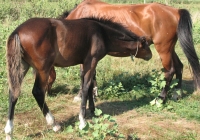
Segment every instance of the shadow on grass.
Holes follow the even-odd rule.
[[[125,98],[121,99],[119,98],[114,100],[110,99],[106,100],[107,99],[103,99],[105,101],[102,103],[97,105],[96,107],[102,110],[105,114],[114,115],[119,115],[130,110],[144,106],[149,104],[154,98],[158,96],[158,94],[151,94],[149,89],[152,88],[150,82],[149,84],[148,79],[153,79],[153,75],[152,75],[148,73],[141,75],[140,73],[136,73],[132,75],[128,73],[117,73],[119,74],[114,74],[112,78],[107,81],[103,81],[101,85],[100,87],[99,85],[99,90],[104,91],[105,87],[111,83],[109,82],[117,81],[121,82],[123,86],[123,87],[128,94]],[[64,84],[65,85],[60,85],[53,88],[52,91],[53,94],[49,96],[57,96],[57,94],[68,94],[68,93],[76,95],[78,93],[79,89],[79,85],[75,86],[71,90],[68,85]],[[192,94],[194,91],[193,81],[189,80],[183,80],[183,89],[184,93],[182,98],[185,98]],[[98,100],[102,100],[98,98],[97,98]],[[172,100],[170,99],[168,98],[168,100]],[[186,91],[187,93],[184,92]]]
[[[108,114],[112,116],[117,115],[119,115],[132,110],[149,104],[149,102],[153,100],[155,98],[155,94],[152,94],[148,93],[148,88],[151,88],[146,80],[147,78],[151,76],[152,75],[147,74],[142,76],[138,74],[133,75],[129,75],[129,74],[124,75],[121,73],[122,74],[115,75],[113,78],[106,82],[104,82],[100,88],[100,90],[104,89],[104,88],[110,81],[114,81],[118,80],[123,83],[124,89],[129,92],[133,89],[130,88],[133,87],[138,84],[141,88],[144,87],[144,89],[136,88],[137,89],[136,94],[143,94],[140,96],[134,95],[127,99],[120,100],[113,100],[115,101],[109,100],[103,100],[103,102],[97,104],[96,107],[102,110],[104,114]],[[63,94],[72,91],[75,96],[79,89],[79,85],[70,90],[67,85],[62,85],[56,87],[52,90],[56,97],[56,94]],[[184,80],[183,83],[183,90],[188,92],[183,95],[183,98],[185,98],[193,93],[194,91],[193,81],[189,80]],[[78,115],[74,116],[73,116],[68,119],[63,119],[59,122],[63,129],[67,128],[67,126],[72,125],[74,128],[75,122],[79,121],[78,120]],[[53,130],[48,129],[41,132],[29,135],[28,138],[35,138],[42,137],[43,133],[47,133]],[[90,119],[93,117],[88,109],[87,110],[86,120]]]
[[[64,84],[63,85],[59,85],[55,87],[54,86],[51,90],[51,94],[48,94],[48,96],[53,97],[55,97],[59,94],[74,94],[74,95],[78,94],[78,92],[80,88],[80,86],[76,86],[72,88],[71,89],[68,85]]]

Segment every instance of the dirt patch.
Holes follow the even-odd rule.
[[[129,140],[134,139],[148,140],[163,139],[185,139],[193,137],[200,140],[200,124],[197,122],[181,118],[175,114],[168,112],[164,111],[160,113],[149,113],[145,114],[137,111],[135,108],[131,108],[125,103],[121,102],[121,103],[101,101],[96,102],[96,106],[102,110],[104,114],[108,114],[114,116],[119,126],[119,132],[124,134]],[[55,137],[60,140],[69,139],[74,139],[76,140],[81,139],[72,133],[67,135],[61,133],[54,133],[51,128],[46,125],[46,121],[38,107],[36,107],[31,111],[20,113],[16,113],[14,122],[15,126],[14,133],[15,138],[20,139],[24,138],[39,139],[50,138],[54,139]],[[80,103],[74,103],[73,100],[74,95],[63,95],[59,96],[52,100],[47,98],[47,102],[52,113],[55,117],[56,121],[58,122],[65,128],[70,125],[74,125],[75,122],[78,121],[78,117],[80,105]],[[87,116],[90,116],[89,110],[87,112]],[[1,123],[2,129],[5,125]],[[88,121],[91,117],[86,117]],[[60,102],[55,102],[56,99]],[[4,134],[4,132],[1,133]]]
[[[138,113],[134,110],[132,110],[124,113],[118,116],[114,116],[117,118],[117,121],[121,131],[124,131],[127,135],[136,134],[138,138],[143,139],[173,139],[181,137],[186,137],[187,135],[191,135],[191,133],[194,133],[194,135],[198,135],[198,138],[200,138],[200,124],[197,122],[193,121],[189,121],[185,119],[180,118],[178,119],[174,119],[176,115],[172,113],[154,114],[149,114],[151,113],[146,114],[142,114]],[[169,119],[170,118],[171,118],[173,119]]]

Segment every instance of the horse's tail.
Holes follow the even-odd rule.
[[[7,74],[9,86],[9,90],[12,95],[13,96],[17,98],[20,94],[20,89],[23,77],[24,77],[23,71],[22,56],[21,52],[22,48],[21,49],[20,39],[18,34],[11,34],[8,39],[7,42],[6,54],[7,70],[8,71]]]
[[[178,40],[179,38],[180,46],[182,47],[183,51],[185,54],[191,66],[193,74],[193,78],[194,78],[196,88],[200,89],[200,66],[198,57],[194,47],[193,39],[192,34],[192,22],[190,14],[186,9],[179,9],[179,13],[180,17],[177,30]]]

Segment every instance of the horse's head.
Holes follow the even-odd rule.
[[[137,54],[136,53],[135,57],[144,59],[145,60],[150,60],[152,57],[152,53],[150,49],[149,45],[145,37],[140,37],[138,43],[138,47],[137,45],[138,49]]]

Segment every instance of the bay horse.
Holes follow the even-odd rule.
[[[77,19],[92,16],[101,18],[102,17],[112,19],[112,21],[120,23],[124,25],[130,30],[136,34],[140,36],[145,36],[149,44],[154,44],[155,48],[159,55],[164,69],[166,84],[162,90],[158,98],[163,100],[163,104],[166,101],[167,93],[174,74],[176,74],[176,79],[178,79],[178,83],[176,89],[182,93],[182,81],[183,65],[181,61],[175,51],[175,45],[178,39],[183,51],[187,58],[192,69],[192,73],[194,81],[195,87],[198,91],[200,88],[200,66],[198,57],[195,50],[193,41],[192,32],[192,23],[190,14],[188,10],[184,9],[179,9],[169,6],[162,4],[157,3],[143,4],[111,4],[97,0],[84,0],[74,8],[66,18],[67,19]],[[119,57],[125,55],[122,53],[118,53]]]
[[[8,74],[9,92],[9,104],[8,119],[5,127],[6,139],[11,139],[13,130],[14,109],[20,94],[20,92],[22,81],[30,67],[32,67],[36,73],[34,85],[32,91],[32,93],[38,104],[38,105],[47,121],[47,124],[52,126],[54,131],[58,131],[60,129],[60,125],[56,124],[55,120],[48,107],[45,101],[45,93],[47,89],[47,83],[52,66],[63,67],[67,67],[79,64],[83,65],[83,77],[82,98],[79,116],[81,130],[86,124],[85,119],[87,98],[89,98],[89,108],[92,114],[94,112],[95,108],[92,96],[93,82],[92,78],[99,59],[100,61],[106,54],[113,53],[130,53],[135,54],[138,49],[137,57],[148,60],[153,56],[145,37],[140,37],[126,29],[125,27],[118,23],[115,23],[110,20],[101,18],[96,19],[94,18],[89,18],[73,20],[61,20],[49,18],[31,18],[20,25],[12,32],[7,41],[6,54],[6,58]]]

